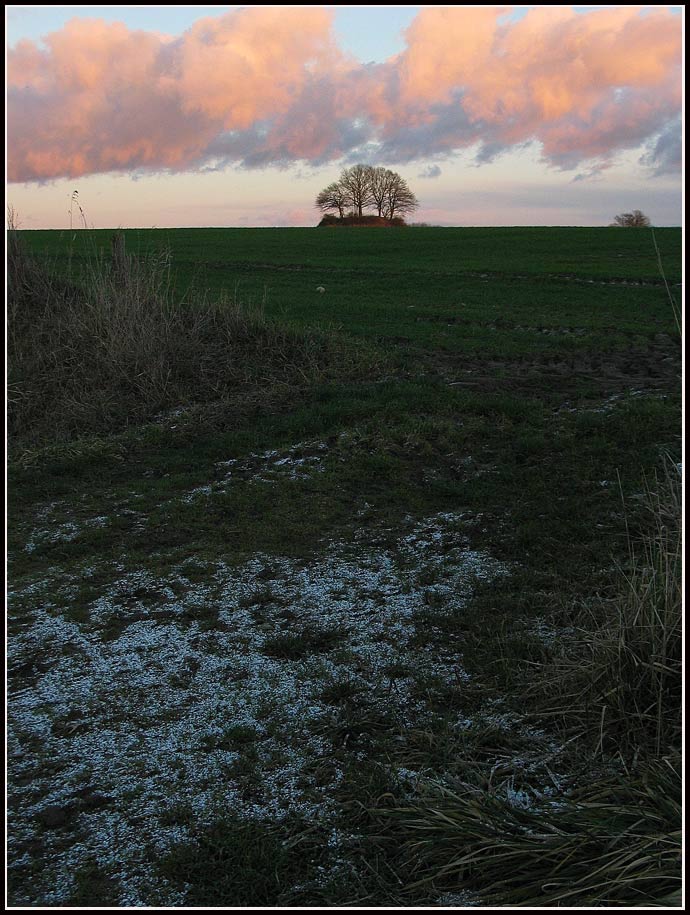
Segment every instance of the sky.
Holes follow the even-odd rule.
[[[293,226],[317,224],[314,197],[347,166],[360,162],[390,167],[405,177],[421,203],[412,220],[437,225],[608,225],[618,213],[641,208],[657,226],[682,224],[682,9],[675,7],[345,6],[10,6],[6,8],[7,47],[6,196],[23,228],[67,228],[70,221],[70,198],[76,189],[88,227]]]

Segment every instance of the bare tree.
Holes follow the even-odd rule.
[[[419,205],[417,199],[403,178],[397,173],[385,168],[361,164],[344,169],[338,181],[331,184],[318,194],[316,200],[316,207],[325,213],[336,209],[341,219],[347,210],[351,210],[354,216],[362,217],[365,207],[374,207],[380,218],[392,220],[416,209]]]
[[[337,182],[332,183],[318,194],[316,200],[316,207],[325,213],[331,210],[337,210],[341,219],[344,215],[346,207],[352,204],[345,189]]]
[[[399,216],[404,214],[413,212],[419,205],[416,197],[410,189],[405,180],[399,174],[390,172],[391,177],[387,183],[385,207],[384,212],[385,217],[391,220],[397,215]]]
[[[387,193],[388,187],[390,180],[394,173],[382,167],[378,167],[370,169],[370,181],[372,204],[377,210],[378,217],[382,217],[386,207]]]
[[[361,217],[364,208],[371,205],[373,201],[371,193],[371,166],[358,164],[342,171],[339,183],[344,190],[356,214]]]
[[[614,222],[610,224],[611,226],[630,227],[647,227],[651,226],[651,221],[641,210],[635,210],[631,212],[618,215],[614,218]]]

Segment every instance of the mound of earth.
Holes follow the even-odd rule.
[[[337,217],[330,214],[326,214],[317,226],[322,227],[358,226],[377,227],[406,226],[405,221],[400,217],[394,217],[390,219],[373,215]]]

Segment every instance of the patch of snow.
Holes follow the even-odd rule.
[[[253,452],[245,457],[216,463],[216,467],[223,475],[222,479],[203,485],[192,490],[183,497],[183,501],[190,502],[201,496],[225,491],[235,478],[254,482],[273,483],[284,480],[300,480],[307,479],[315,473],[323,471],[323,458],[327,448],[326,442],[312,441],[297,444],[285,452],[270,450],[258,453]]]
[[[92,568],[62,576],[59,589],[51,585],[51,577],[14,590],[13,602],[30,607],[31,626],[12,627],[8,656],[10,670],[23,671],[10,682],[8,753],[11,773],[9,849],[16,873],[37,835],[42,816],[55,807],[73,812],[74,842],[65,844],[65,827],[41,832],[41,877],[31,882],[33,896],[15,900],[16,904],[65,905],[74,889],[73,873],[92,860],[119,883],[120,905],[144,905],[154,876],[153,860],[188,836],[188,823],[203,827],[222,812],[257,821],[278,821],[297,814],[338,829],[338,807],[333,797],[344,776],[335,762],[338,706],[323,699],[326,686],[348,682],[366,703],[365,711],[401,729],[427,721],[432,713],[422,692],[414,689],[417,676],[435,677],[455,685],[468,679],[456,651],[419,647],[414,638],[429,590],[416,579],[419,563],[438,570],[435,611],[454,613],[466,605],[476,583],[507,573],[505,567],[485,553],[469,550],[461,531],[462,515],[440,514],[419,524],[389,550],[333,543],[324,557],[305,566],[280,557],[257,555],[240,567],[216,563],[208,581],[194,584],[184,576],[184,565],[162,577],[120,565],[114,581],[89,607],[88,622],[69,620],[70,595]],[[242,729],[249,737],[254,757],[254,791],[249,798],[241,771],[247,745],[235,738]],[[80,808],[77,793],[86,787],[104,798],[102,808]],[[180,904],[179,894],[171,888],[162,893],[170,905]],[[291,637],[298,650],[281,652],[281,641]],[[413,780],[417,774],[400,768],[397,778]],[[300,651],[300,637],[307,647],[314,633],[317,647]],[[174,813],[182,806],[188,813],[181,823]],[[328,774],[313,774],[320,760]]]
[[[53,528],[35,528],[29,537],[24,548],[27,553],[32,553],[38,548],[50,544],[71,542],[77,539],[86,528],[101,528],[107,526],[110,519],[106,516],[98,516],[83,520],[78,523],[72,522],[66,522]],[[47,516],[44,509],[43,513],[39,513],[38,520],[45,520]]]

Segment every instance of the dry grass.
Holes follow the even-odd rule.
[[[563,805],[518,809],[505,799],[468,784],[452,791],[442,785],[430,786],[432,793],[412,805],[384,814],[404,830],[405,861],[403,867],[415,881],[410,888],[423,892],[474,893],[478,904],[492,906],[528,906],[673,905],[680,895],[681,831],[680,760],[657,762],[640,779],[603,778],[572,794]]]
[[[26,445],[92,433],[112,432],[149,419],[165,408],[217,400],[238,390],[249,391],[274,384],[302,385],[363,370],[357,357],[332,335],[318,331],[299,331],[268,321],[260,307],[251,309],[229,297],[212,302],[193,292],[180,301],[172,288],[168,256],[164,253],[143,259],[131,258],[115,235],[111,260],[94,257],[74,284],[24,253],[17,231],[8,232],[8,420],[10,435]]]
[[[585,775],[558,796],[537,801],[526,809],[504,792],[493,791],[481,778],[462,784],[432,783],[412,804],[375,811],[387,825],[386,836],[403,847],[403,870],[417,878],[410,890],[474,894],[476,904],[502,906],[677,906],[681,905],[682,791],[681,728],[682,707],[681,476],[678,466],[667,458],[662,471],[647,485],[641,504],[647,519],[645,535],[631,544],[628,564],[619,569],[610,597],[580,608],[576,637],[565,645],[560,655],[534,668],[534,683],[524,701],[538,714],[559,725],[564,733],[579,735],[575,761]]]
[[[661,472],[648,482],[641,502],[647,530],[637,543],[630,541],[628,563],[620,567],[612,596],[579,608],[575,639],[564,646],[562,655],[551,662],[533,690],[541,699],[541,710],[568,725],[595,735],[598,752],[617,752],[630,762],[641,754],[659,758],[680,746],[682,705],[682,586],[681,475],[678,467],[667,457]]]
[[[655,251],[659,273],[663,281],[669,302],[673,312],[676,329],[681,337],[682,335],[682,315],[674,296],[671,291],[664,269],[661,253],[657,242],[655,233],[652,227],[651,232],[653,244]]]

